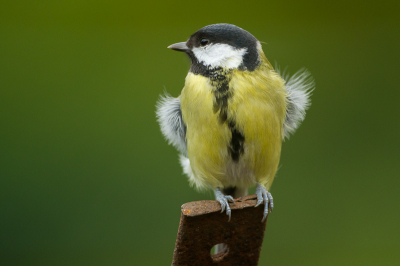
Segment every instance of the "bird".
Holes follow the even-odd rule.
[[[262,222],[274,208],[273,197],[269,191],[279,165],[282,143],[286,139],[297,129],[305,117],[305,113],[310,105],[310,97],[315,85],[311,74],[305,69],[300,70],[290,77],[285,72],[281,73],[278,68],[274,69],[264,54],[261,43],[249,32],[233,24],[220,23],[206,26],[193,33],[186,42],[172,44],[167,48],[187,54],[191,64],[180,96],[175,98],[167,93],[161,95],[156,105],[156,115],[163,135],[180,153],[180,162],[184,172],[188,177],[190,184],[199,190],[213,189],[216,200],[221,204],[221,212],[225,211],[230,222],[232,212],[228,202],[235,202],[235,198],[246,196],[249,188],[256,186],[257,206],[264,204]]]

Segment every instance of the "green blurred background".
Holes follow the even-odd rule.
[[[272,188],[276,209],[269,218],[260,265],[400,265],[400,202],[399,85],[400,56],[399,47],[399,2],[371,1],[231,1],[227,2],[187,1],[14,1],[1,2],[0,18],[0,265],[170,265],[180,216],[180,205],[186,202],[213,198],[213,193],[200,194],[190,187],[179,165],[177,152],[164,141],[155,118],[155,103],[164,88],[174,96],[179,96],[190,63],[184,55],[165,49],[169,44],[186,40],[194,31],[206,25],[223,22],[235,24],[249,31],[264,43],[263,48],[270,61],[293,73],[302,67],[308,67],[318,85],[312,97],[313,104],[304,123],[293,137],[284,143],[280,170]]]

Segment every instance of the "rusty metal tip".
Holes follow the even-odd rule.
[[[260,254],[266,226],[267,218],[261,223],[256,221],[263,219],[264,207],[253,208],[257,201],[256,195],[252,195],[236,199],[236,204],[230,205],[232,212],[232,216],[228,223],[225,214],[220,213],[221,209],[219,202],[215,201],[200,201],[187,203],[182,205],[182,213],[174,253],[172,265],[177,266],[190,265],[194,266],[215,265],[257,265]],[[224,253],[219,253],[214,255],[210,255],[210,249],[217,243],[224,243],[228,246],[228,250]]]

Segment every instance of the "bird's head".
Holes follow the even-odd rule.
[[[200,74],[204,71],[221,68],[226,69],[236,69],[252,71],[260,64],[260,54],[262,51],[260,42],[250,33],[234,25],[228,24],[214,24],[202,28],[191,35],[188,41],[174,44],[167,47],[174,50],[185,52],[191,60],[191,71]]]

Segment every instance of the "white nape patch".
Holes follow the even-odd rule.
[[[263,51],[262,48],[262,46],[260,42],[258,40],[257,42],[257,47],[258,51]]]
[[[287,138],[296,131],[305,117],[306,111],[311,104],[310,96],[315,87],[315,83],[312,77],[310,72],[305,69],[301,69],[289,78],[289,75],[283,72],[281,76],[286,82],[285,86],[286,86],[288,96],[287,97],[287,112],[285,121],[284,126],[284,136]],[[279,68],[276,68],[278,74],[281,74]]]
[[[156,113],[163,135],[168,140],[169,144],[171,144],[176,148],[182,153],[186,154],[187,152],[185,137],[185,126],[182,119],[180,100],[180,98],[175,98],[170,96],[169,94],[165,93],[165,96],[160,96],[160,100],[157,102],[156,109],[157,107]]]
[[[230,45],[217,43],[218,44],[212,44],[202,47],[198,47],[191,49],[197,59],[206,66],[213,68],[218,67],[233,69],[237,68],[241,65],[243,61],[243,56],[247,53],[247,48],[237,49]]]

